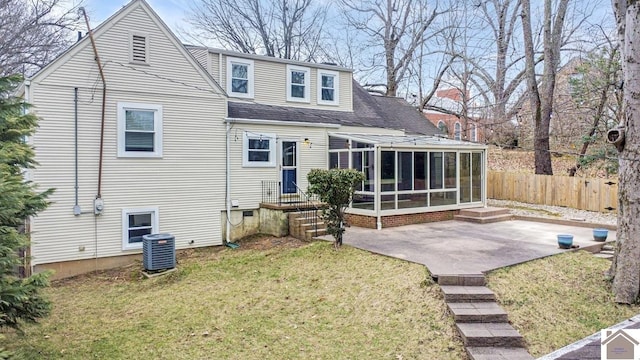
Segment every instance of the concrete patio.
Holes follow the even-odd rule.
[[[368,251],[425,265],[433,275],[450,274],[475,274],[568,251],[558,248],[556,234],[574,234],[574,244],[581,248],[602,245],[592,239],[592,229],[588,228],[518,220],[513,220],[487,224],[479,224],[457,221],[448,221],[404,226],[377,230],[354,227],[348,228],[343,238],[343,243]],[[608,240],[615,240],[616,236],[615,231],[609,231]],[[333,239],[329,236],[323,236],[326,240]]]

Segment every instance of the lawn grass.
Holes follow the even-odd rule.
[[[627,306],[614,303],[610,283],[604,277],[602,273],[610,267],[610,261],[594,257],[591,253],[580,251],[553,256],[519,265],[494,271],[487,276],[488,286],[495,292],[499,302],[507,311],[510,321],[526,340],[529,352],[536,357],[544,355],[640,313],[640,305]]]
[[[178,271],[163,277],[145,279],[139,276],[139,265],[119,273],[87,276],[55,284],[47,292],[54,305],[52,314],[38,325],[26,326],[24,337],[8,331],[4,345],[26,359],[373,359],[466,359],[464,351],[439,291],[422,266],[373,254],[345,246],[337,252],[329,242],[315,242],[296,248],[278,248],[267,250],[203,249],[179,260]]]

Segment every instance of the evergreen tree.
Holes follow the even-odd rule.
[[[24,179],[23,170],[35,167],[33,148],[26,143],[25,138],[33,134],[37,126],[37,117],[32,114],[25,114],[26,105],[21,99],[12,95],[22,79],[18,75],[6,77],[0,77],[0,328],[11,328],[19,330],[23,322],[33,322],[49,313],[50,303],[41,295],[41,289],[48,285],[48,273],[42,273],[23,278],[19,277],[17,271],[22,262],[17,252],[27,246],[29,235],[25,230],[25,224],[28,218],[45,209],[48,205],[47,198],[54,189],[38,192],[34,184]]]

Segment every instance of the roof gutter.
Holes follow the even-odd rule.
[[[237,118],[227,117],[224,121],[228,123],[249,124],[276,125],[287,126],[313,127],[322,128],[333,128],[337,129],[342,126],[337,124],[319,123],[311,123],[296,121],[269,120],[263,119],[257,119]]]

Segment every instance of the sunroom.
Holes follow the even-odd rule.
[[[486,145],[452,140],[439,137],[417,135],[413,136],[336,133],[329,133],[329,168],[352,168],[363,172],[366,180],[357,185],[354,199],[348,211],[351,220],[355,225],[378,228],[452,218],[456,211],[464,208],[481,207],[486,204]],[[434,216],[438,214],[447,216]]]

